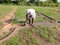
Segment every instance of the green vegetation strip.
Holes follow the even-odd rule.
[[[53,7],[35,7],[34,9],[37,11],[46,15],[57,20],[58,21],[60,21],[60,13],[58,13],[54,11],[51,10],[55,9],[53,10],[59,9],[60,11],[60,8],[58,6],[56,9]]]
[[[33,8],[35,7],[25,6],[22,6],[18,7],[18,9],[15,14],[15,17],[19,19],[24,19],[25,20],[26,15],[25,11],[29,8]],[[47,21],[47,20],[41,17],[39,17],[36,13],[36,18],[35,22],[42,22]]]
[[[42,37],[43,38],[43,40],[46,40],[52,43],[54,42],[54,39],[53,36],[54,36],[53,28],[47,26],[36,26],[36,28],[31,28],[31,27],[30,28],[24,28],[18,31],[18,33],[16,34],[17,35],[6,42],[0,45],[23,45],[23,44],[27,44],[27,45],[41,45],[41,43],[39,43],[39,41],[37,40],[38,38],[37,37],[31,37],[34,36],[34,34],[36,34],[36,36]],[[36,29],[37,28],[37,29]]]
[[[9,14],[8,13],[12,11],[14,8],[13,6],[1,6],[0,9],[0,19],[5,16]]]

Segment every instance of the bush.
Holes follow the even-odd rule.
[[[56,6],[57,8],[58,4],[59,3],[52,3],[54,2],[51,3],[47,2],[43,2],[39,1],[41,2],[38,1],[34,3],[36,4],[34,5],[39,6],[46,6],[55,7]]]
[[[31,6],[36,6],[36,4],[34,3],[29,3],[26,5]]]
[[[58,3],[57,4],[60,8],[60,3]]]
[[[50,3],[50,6],[55,7],[55,3]]]
[[[19,0],[19,3],[16,4],[22,5],[35,6],[48,6],[53,7],[57,6],[55,7],[60,6],[60,4],[53,0],[50,0],[46,2],[43,2],[38,0],[35,2],[34,0],[30,0],[28,3],[26,0]],[[14,3],[15,4],[13,1],[9,0],[3,1],[5,0],[0,0],[0,3],[7,4]],[[53,1],[54,1],[54,2],[53,3]]]
[[[0,0],[0,4],[1,3],[3,2]]]
[[[41,5],[40,4],[39,0],[36,2],[35,1],[35,5],[37,6]]]
[[[22,2],[19,2],[19,5],[26,5]]]
[[[42,6],[48,6],[48,2],[42,2]]]

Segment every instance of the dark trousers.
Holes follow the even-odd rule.
[[[33,24],[34,22],[34,18],[30,18],[32,17],[32,15],[28,16],[27,14],[26,16],[26,23],[28,21],[29,24]]]

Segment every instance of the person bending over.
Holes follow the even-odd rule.
[[[34,9],[27,9],[26,12],[26,22],[27,24],[27,20],[29,24],[33,24],[35,19],[36,13]]]

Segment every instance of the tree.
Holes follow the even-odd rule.
[[[48,3],[52,3],[52,0],[47,0]]]
[[[2,0],[0,0],[0,3],[2,3]]]
[[[36,1],[34,0],[29,0],[30,3],[34,3]]]
[[[38,6],[41,4],[39,0],[36,0],[35,4]]]
[[[53,3],[57,3],[57,0],[52,0]]]
[[[57,0],[46,0],[50,3],[53,3],[51,2],[56,3],[57,3]]]
[[[2,0],[3,3],[7,3],[7,0]]]
[[[13,3],[18,5],[18,0],[11,0]]]

